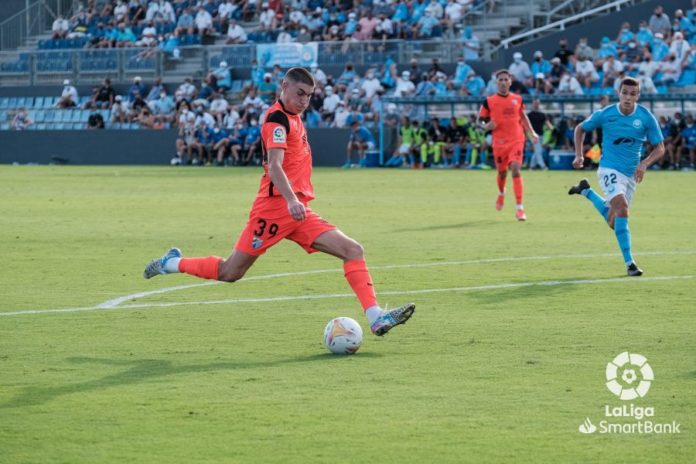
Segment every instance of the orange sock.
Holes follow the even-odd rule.
[[[512,182],[513,180],[513,189],[515,194],[516,202],[519,205],[523,203],[523,189],[524,191],[522,175],[517,177],[513,177]]]
[[[208,256],[210,257],[196,258],[181,258],[179,265],[179,271],[205,279],[218,280],[218,272],[221,261],[222,263],[222,258],[214,256]]]
[[[377,301],[372,280],[364,260],[354,260],[345,262],[343,266],[344,270],[344,274],[347,280],[360,302],[364,310],[377,305]]]
[[[499,190],[499,194],[502,194],[505,190],[506,182],[506,178],[501,178],[498,174],[496,177]]]

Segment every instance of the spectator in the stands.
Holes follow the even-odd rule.
[[[258,87],[259,96],[269,105],[273,104],[276,99],[276,94],[278,90],[278,86],[276,82],[272,78],[272,73],[264,73],[264,79]]]
[[[87,129],[105,129],[105,124],[103,116],[98,112],[93,109],[88,118],[87,123]]]
[[[335,86],[335,90],[339,92],[344,92],[354,79],[356,75],[356,72],[352,63],[348,62],[345,66],[343,71],[336,81]]]
[[[219,91],[226,92],[231,89],[232,85],[231,73],[227,62],[223,60],[219,64],[218,68],[214,69],[209,76],[209,82],[211,82],[213,88]]]
[[[414,26],[413,31],[413,36],[422,39],[430,39],[433,35],[435,27],[439,25],[439,21],[434,17],[430,11],[426,9],[423,13],[423,15]]]
[[[671,31],[671,23],[669,17],[665,14],[661,5],[658,5],[654,10],[654,14],[650,18],[648,24],[651,31],[655,35],[660,32],[665,38],[669,38]]]
[[[559,41],[559,49],[555,52],[554,57],[558,57],[561,61],[561,64],[566,68],[570,70],[575,62],[574,52],[568,46],[568,42],[566,38],[561,38]]]
[[[252,87],[249,90],[246,96],[243,101],[243,105],[245,110],[245,117],[247,112],[253,114],[260,115],[266,105],[262,98],[258,96],[256,88]]]
[[[479,60],[480,56],[481,48],[481,44],[479,38],[474,34],[473,29],[469,26],[463,27],[462,38],[462,42],[464,49],[464,56],[466,61],[475,61]]]
[[[58,15],[54,21],[52,25],[52,37],[55,41],[55,39],[62,39],[66,38],[70,29],[70,24],[68,20],[61,15]]]
[[[283,27],[282,25],[278,27],[278,34],[276,38],[276,43],[282,44],[283,43],[289,43],[294,42],[294,39],[292,35],[286,30],[284,26]]]
[[[315,62],[310,65],[311,72],[314,77],[316,83],[321,86],[325,86],[327,83],[327,76],[324,71],[319,68],[317,63]]]
[[[119,23],[117,33],[116,46],[120,48],[133,47],[137,39],[131,28],[126,25],[126,23]]]
[[[647,95],[652,95],[657,94],[657,90],[655,85],[653,79],[649,76],[643,71],[639,71],[638,75],[636,78],[640,84],[641,93]]]
[[[618,52],[615,44],[606,36],[601,39],[600,46],[597,53],[596,65],[601,66],[604,62],[609,56],[618,57]]]
[[[635,39],[635,34],[631,30],[630,23],[626,21],[623,23],[615,41],[620,47],[624,47],[631,41]]]
[[[101,87],[97,89],[95,93],[92,97],[92,101],[96,106],[97,108],[104,109],[110,109],[114,101],[115,96],[115,91],[111,86],[111,82],[109,78],[105,78]]]
[[[246,43],[247,39],[247,34],[243,27],[237,23],[236,19],[233,18],[229,20],[229,27],[228,25],[226,44],[239,44]]]
[[[217,12],[217,16],[213,18],[214,23],[219,23],[219,31],[226,31],[228,27],[229,20],[237,17],[239,9],[239,5],[232,0],[225,0],[221,2]]]
[[[523,60],[522,53],[516,51],[513,55],[513,63],[511,63],[508,69],[514,78],[526,86],[529,86],[532,82],[533,77],[528,63]]]
[[[157,45],[157,30],[153,21],[151,19],[142,31],[140,39],[135,42],[135,45],[139,47],[153,47]]]
[[[117,0],[116,6],[114,7],[113,12],[114,18],[117,23],[127,20],[128,12],[129,12],[128,3],[126,0]]]
[[[635,39],[631,39],[626,45],[625,49],[620,55],[621,60],[626,64],[635,64],[639,63],[642,58],[642,53]]]
[[[470,96],[482,96],[486,87],[486,84],[480,76],[476,75],[473,69],[469,74],[465,83],[462,88],[466,90],[466,93]]]
[[[639,29],[636,35],[636,40],[641,47],[645,47],[646,46],[650,47],[652,43],[653,39],[653,34],[648,26],[647,22],[643,20],[639,24]]]
[[[378,19],[374,17],[371,9],[368,9],[365,14],[358,22],[358,24],[360,27],[359,31],[357,35],[358,40],[371,40],[376,28],[379,23]]]
[[[153,21],[156,23],[176,23],[176,17],[174,9],[169,1],[161,0],[150,1],[147,9],[145,19],[148,21]]]
[[[385,41],[395,38],[396,34],[393,21],[389,18],[385,12],[381,12],[378,16],[379,22],[375,30],[375,35],[376,39]]]
[[[203,5],[199,4],[194,20],[197,31],[200,36],[205,36],[212,35],[214,32],[213,19],[211,15],[205,8]]]
[[[162,124],[173,122],[173,118],[172,116],[175,108],[175,104],[172,98],[167,95],[166,91],[162,88],[156,100],[148,101],[148,104],[155,118],[155,122],[164,125]]]
[[[570,95],[579,96],[585,94],[579,82],[569,71],[565,71],[562,75],[559,83],[558,90],[558,95]]]
[[[373,69],[368,69],[365,74],[365,78],[362,83],[360,88],[364,93],[366,99],[371,99],[377,92],[381,88],[381,84],[376,77]]]
[[[70,19],[70,31],[66,37],[70,39],[84,37],[87,33],[90,20],[90,16],[86,10],[82,9]]]
[[[603,79],[602,86],[606,88],[609,87],[613,87],[615,81],[619,75],[624,69],[624,65],[620,60],[616,59],[610,54],[602,65],[603,73]]]
[[[652,45],[651,50],[652,57],[656,62],[660,62],[666,59],[666,58],[669,53],[669,45],[664,41],[664,37],[662,33],[656,33],[654,36]]]
[[[333,87],[328,84],[325,88],[325,95],[320,113],[322,114],[322,119],[325,121],[331,121],[338,105],[341,100],[339,96],[334,91]]]
[[[579,82],[586,88],[590,88],[595,83],[599,81],[599,76],[593,62],[590,58],[584,57],[576,62],[576,76]]]
[[[190,103],[195,99],[198,93],[198,89],[193,85],[191,77],[187,77],[184,82],[179,86],[175,92],[175,98],[177,102],[184,100]]]
[[[413,95],[415,92],[415,87],[414,83],[410,79],[410,71],[403,71],[401,75],[397,80],[397,81],[393,96],[398,97],[405,97]]]
[[[443,69],[440,65],[439,60],[438,58],[432,58],[431,65],[431,66],[428,70],[428,74],[429,78],[431,78],[439,74],[445,74],[444,70]]]
[[[218,125],[221,127],[223,127],[224,117],[227,113],[229,109],[229,104],[222,93],[215,93],[212,100],[210,104],[210,113],[215,119]]]
[[[276,30],[277,24],[276,11],[270,8],[268,1],[264,1],[262,4],[262,11],[259,17],[259,26],[262,31],[272,31]]]
[[[130,103],[130,111],[128,117],[131,122],[137,122],[140,114],[143,108],[147,107],[147,103],[139,92],[135,92],[133,99]]]
[[[594,51],[592,47],[588,43],[587,37],[581,37],[576,47],[575,52],[575,56],[577,61],[588,60],[594,60]]]
[[[70,80],[67,79],[63,81],[63,88],[61,96],[56,105],[59,108],[72,108],[76,107],[79,101],[78,93],[76,88],[72,85]]]
[[[161,93],[164,91],[166,92],[165,88],[162,83],[162,79],[158,76],[154,81],[152,86],[147,93],[145,100],[149,103],[156,100],[160,98]]]
[[[543,58],[543,52],[539,50],[534,52],[534,59],[531,65],[531,73],[535,76],[541,72],[546,78],[550,75],[551,67],[551,63]]]
[[[674,55],[676,60],[680,63],[683,63],[685,59],[690,53],[690,46],[689,42],[684,39],[684,34],[680,31],[676,31],[673,35],[671,44],[669,50],[669,54]]]
[[[472,69],[470,65],[466,63],[464,56],[460,56],[458,59],[454,74],[453,83],[456,88],[459,88],[463,85],[467,78],[469,73]]]
[[[547,79],[550,83],[553,88],[557,88],[559,82],[563,73],[566,69],[562,64],[559,57],[553,57],[551,60],[551,70]]]
[[[129,102],[133,102],[137,95],[143,96],[146,95],[145,86],[142,82],[142,78],[139,76],[134,76],[132,85],[129,88],[127,96]]]
[[[123,124],[128,122],[128,112],[125,104],[121,95],[117,95],[111,109],[112,123],[117,124],[115,123]]]
[[[175,33],[182,35],[194,35],[196,28],[196,24],[193,13],[193,9],[187,6],[179,16],[176,25]]]
[[[670,53],[667,58],[668,59],[661,64],[661,77],[658,82],[658,84],[663,85],[671,85],[675,83],[679,80],[682,71],[681,67],[681,63],[676,59],[675,55]]]
[[[455,28],[460,24],[465,11],[464,5],[455,0],[448,0],[444,8],[444,14],[442,22],[443,26],[447,28],[453,36]]]
[[[33,121],[30,117],[25,107],[19,108],[12,121],[11,126],[12,130],[24,130],[28,128],[32,123],[33,125]]]
[[[642,73],[647,77],[652,79],[655,75],[660,69],[661,63],[653,60],[650,52],[645,49],[643,56],[642,61],[636,65],[633,66],[633,68],[638,70],[639,74]]]

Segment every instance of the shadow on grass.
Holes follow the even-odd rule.
[[[519,301],[524,299],[539,298],[546,298],[558,295],[568,294],[571,292],[575,292],[583,287],[577,284],[565,284],[549,285],[539,284],[525,286],[500,289],[491,289],[483,291],[468,292],[466,296],[482,304],[497,304],[508,301]],[[558,281],[561,282],[566,281],[571,282],[579,279],[567,278]]]
[[[182,374],[203,373],[224,370],[257,369],[270,368],[282,365],[321,362],[340,362],[347,357],[338,356],[328,353],[270,361],[246,362],[223,362],[200,364],[179,364],[166,360],[123,360],[77,357],[67,358],[66,361],[73,364],[97,364],[124,368],[121,371],[101,378],[73,384],[58,386],[29,386],[14,398],[0,405],[0,409],[18,408],[43,404],[64,395],[87,392],[112,387],[134,384],[165,377]],[[355,355],[355,359],[374,358],[383,357],[378,353],[366,352]],[[83,374],[87,375],[90,371],[86,370]]]
[[[394,232],[411,232],[430,231],[452,229],[461,229],[494,224],[496,223],[496,221],[488,220],[481,220],[475,221],[465,222],[453,224],[436,224],[430,225],[423,227],[415,227],[409,228],[395,229]]]

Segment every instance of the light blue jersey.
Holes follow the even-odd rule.
[[[644,106],[637,104],[634,112],[629,115],[624,115],[620,112],[618,104],[614,104],[594,113],[582,123],[582,128],[587,132],[600,128],[602,129],[602,156],[600,162],[600,167],[614,169],[627,176],[632,177],[640,161],[643,143],[647,139],[653,146],[663,141],[663,137],[656,119]]]

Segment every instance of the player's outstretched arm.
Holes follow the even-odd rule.
[[[653,164],[658,161],[664,156],[665,150],[664,144],[665,143],[661,142],[655,145],[649,156],[644,159],[638,166],[634,174],[635,180],[639,183],[641,182],[647,169]]]
[[[297,198],[291,187],[287,177],[282,166],[284,158],[284,150],[279,148],[272,148],[269,152],[268,157],[269,175],[273,184],[281,194],[287,203],[288,210],[293,219],[300,221],[305,219],[306,215],[305,207]]]
[[[575,158],[572,164],[575,169],[582,169],[584,165],[583,144],[585,136],[585,130],[583,129],[581,124],[578,124],[575,129],[574,133],[575,153]]]

